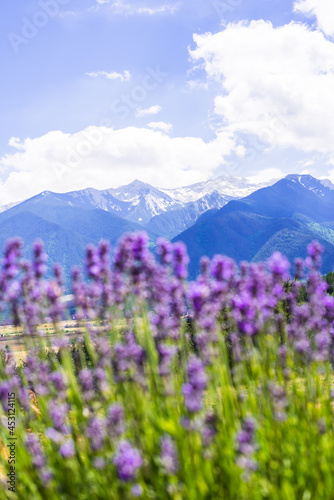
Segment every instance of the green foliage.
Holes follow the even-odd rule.
[[[332,271],[330,272],[324,276],[324,279],[327,283],[329,285],[328,292],[330,295],[334,295],[334,271]]]

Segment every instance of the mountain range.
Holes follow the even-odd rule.
[[[279,251],[287,256],[291,262],[297,257],[305,256],[307,244],[315,238],[325,247],[323,267],[324,273],[334,268],[334,185],[329,181],[318,180],[309,175],[289,175],[284,179],[280,180],[273,185],[259,190],[240,200],[233,200],[219,210],[197,220],[195,224],[179,235],[173,241],[183,241],[187,246],[190,259],[190,277],[195,277],[199,268],[199,261],[202,255],[212,256],[216,254],[223,254],[231,257],[238,261],[264,261],[275,251]]]
[[[91,188],[62,194],[45,191],[18,204],[0,208],[0,246],[4,246],[7,237],[21,236],[28,248],[37,237],[44,239],[50,262],[60,262],[64,267],[67,278],[73,265],[82,263],[85,246],[89,243],[97,244],[101,238],[106,238],[114,245],[123,233],[145,229],[149,233],[152,249],[157,236],[186,242],[191,260],[190,271],[192,278],[198,272],[200,256],[207,254],[210,258],[216,253],[227,254],[238,261],[245,260],[254,261],[266,259],[274,250],[280,250],[291,259],[304,254],[307,243],[316,237],[326,247],[324,269],[333,269],[334,255],[334,185],[329,181],[321,181],[306,175],[291,175],[279,181],[265,184],[254,184],[245,179],[225,177],[176,189],[159,189],[137,180],[128,185],[115,189],[98,190]]]

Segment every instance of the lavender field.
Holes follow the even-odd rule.
[[[70,341],[58,325],[68,314],[61,268],[56,265],[53,279],[45,280],[47,258],[41,242],[35,243],[31,262],[23,260],[20,240],[12,240],[7,243],[0,274],[1,312],[24,332],[27,359],[17,365],[9,349],[1,350],[0,369],[1,498],[44,500],[97,499],[234,499],[308,500],[334,498],[334,377],[334,301],[320,272],[322,248],[316,241],[308,246],[306,260],[298,259],[292,268],[285,257],[276,252],[265,264],[243,263],[239,266],[231,259],[221,256],[201,260],[201,273],[195,282],[188,282],[188,257],[183,244],[158,240],[157,257],[148,251],[148,239],[144,232],[125,235],[111,253],[107,241],[87,248],[84,273],[74,268],[72,275],[72,293],[80,329],[77,338]],[[51,340],[39,329],[48,316],[58,337]]]

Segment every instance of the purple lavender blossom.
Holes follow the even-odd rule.
[[[53,428],[47,428],[45,432],[46,436],[50,438],[53,441],[58,444],[62,443],[64,437],[62,433]]]
[[[246,473],[252,471],[256,470],[257,464],[253,458],[253,456],[256,450],[256,446],[254,437],[255,433],[255,421],[251,418],[247,418],[243,420],[241,429],[237,435],[237,463]]]
[[[288,259],[279,252],[274,252],[268,260],[267,263],[269,269],[273,276],[275,280],[279,280],[283,281],[289,279],[289,272],[291,265]]]
[[[207,256],[203,256],[200,261],[200,270],[202,277],[207,277],[209,273],[210,267],[210,260]]]
[[[161,463],[167,475],[173,475],[177,473],[179,466],[176,447],[171,437],[167,436],[163,436],[161,440],[161,455],[160,457]]]
[[[114,457],[113,462],[116,467],[118,477],[122,480],[127,482],[134,480],[137,474],[139,468],[142,466],[143,462],[141,455],[137,449],[132,447],[128,441],[120,441],[117,451]]]
[[[142,496],[143,492],[141,485],[137,484],[136,484],[132,486],[131,491],[132,496],[137,497],[138,497]]]
[[[302,258],[298,258],[294,260],[295,268],[295,277],[298,279],[302,279],[304,274],[304,261]]]
[[[57,285],[61,288],[64,282],[63,273],[63,271],[61,266],[59,263],[55,263],[53,267],[53,274],[56,279],[56,281]]]
[[[92,398],[93,394],[93,389],[94,385],[93,376],[91,370],[85,368],[79,372],[79,381],[83,391],[83,395],[84,399],[88,400]]]
[[[46,271],[46,263],[48,258],[44,250],[44,244],[41,240],[37,240],[33,245],[33,270],[36,277],[39,280],[43,277]]]
[[[106,462],[103,458],[99,457],[95,457],[93,461],[93,465],[97,470],[101,470],[105,468],[106,464]]]
[[[316,271],[320,268],[322,259],[322,255],[324,251],[324,247],[317,241],[313,240],[307,247],[307,252],[309,257],[306,259],[306,263],[309,268]]]
[[[49,483],[53,476],[51,472],[47,467],[44,453],[41,446],[38,436],[34,433],[30,433],[26,438],[26,447],[30,454],[32,462],[34,466],[37,470],[40,478],[42,482],[45,486]]]
[[[68,413],[68,405],[64,403],[59,403],[56,401],[51,401],[50,405],[49,414],[51,418],[53,425],[54,428],[59,431],[64,432],[67,430],[66,422]]]
[[[87,275],[94,280],[99,278],[100,271],[101,269],[100,262],[100,258],[98,254],[97,249],[92,245],[88,245],[86,249],[85,267]]]
[[[114,348],[114,365],[116,376],[119,380],[123,380],[128,377],[133,379],[134,375],[140,382],[143,378],[143,366],[145,358],[145,352],[141,346],[137,343],[133,333],[129,331],[124,337],[125,342],[118,342]]]
[[[110,431],[112,435],[117,436],[121,435],[125,430],[124,415],[124,410],[122,406],[118,403],[114,403],[108,408],[106,420],[107,427],[109,431]]]
[[[9,411],[8,410],[8,393],[12,392],[11,391],[10,389],[10,385],[9,381],[5,381],[0,383],[0,401],[2,405],[5,412]]]
[[[157,243],[157,253],[159,256],[163,265],[170,265],[172,261],[173,257],[173,245],[169,242],[163,238],[158,238]]]
[[[189,361],[187,368],[188,383],[183,385],[182,390],[185,400],[186,406],[189,412],[193,413],[199,411],[202,407],[203,391],[205,390],[207,383],[207,378],[204,367],[203,363],[198,357],[192,356]]]
[[[219,255],[216,255],[211,262],[211,273],[216,281],[225,281],[229,282],[234,276],[236,270],[234,261],[228,257]]]
[[[177,350],[176,346],[160,343],[157,348],[159,355],[159,374],[162,376],[168,376],[170,373],[171,364],[174,357],[177,351]]]
[[[2,265],[4,273],[4,279],[12,279],[16,277],[19,271],[19,259],[22,254],[22,241],[20,238],[8,239],[5,249],[3,261],[2,260]]]
[[[204,422],[204,426],[202,432],[204,446],[209,446],[212,442],[214,438],[217,433],[217,417],[215,413],[211,412],[210,412],[206,414]]]
[[[177,279],[186,279],[188,275],[188,270],[189,258],[187,252],[186,247],[183,242],[178,242],[174,244],[173,251],[173,266],[175,275]]]
[[[104,419],[100,417],[93,417],[90,421],[87,427],[86,431],[86,435],[90,442],[90,445],[93,451],[97,451],[102,447],[106,434],[106,423]]]
[[[284,388],[274,383],[270,383],[269,387],[273,400],[274,412],[275,418],[279,421],[286,421],[286,409],[288,405],[286,394]]]
[[[75,454],[75,448],[74,443],[72,439],[68,439],[61,445],[60,450],[61,455],[65,458],[70,458],[74,456]]]
[[[196,316],[200,316],[201,313],[206,303],[210,297],[210,287],[206,284],[197,282],[192,285],[190,289],[189,298],[192,303],[194,311]]]
[[[66,387],[66,379],[63,373],[59,371],[54,371],[56,372],[52,372],[49,376],[49,379],[54,386],[57,391],[60,392],[64,391]]]
[[[37,435],[33,433],[29,433],[26,439],[26,447],[30,454],[33,465],[38,470],[41,481],[45,486],[51,480],[52,474],[47,467],[46,464],[45,456],[42,449],[39,439]]]

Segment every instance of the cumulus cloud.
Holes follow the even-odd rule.
[[[305,15],[311,17],[316,17],[317,25],[325,34],[329,36],[334,37],[334,4],[333,0],[297,0],[294,4],[294,11]]]
[[[136,117],[140,117],[157,114],[162,111],[162,107],[158,105],[155,105],[148,108],[144,108],[138,107],[136,111]]]
[[[157,122],[152,122],[148,123],[148,127],[154,130],[160,130],[166,133],[167,133],[171,132],[172,128],[172,124],[161,121]]]
[[[119,73],[114,71],[112,72],[101,71],[86,73],[86,75],[95,78],[100,77],[104,77],[109,80],[115,80],[119,79],[122,82],[126,82],[130,80],[131,79],[131,75],[129,71],[125,70],[123,73]]]
[[[144,128],[131,127],[115,130],[111,128],[92,126],[75,134],[66,134],[60,131],[52,131],[38,138],[21,140],[14,138],[9,142],[14,150],[12,154],[8,154],[0,158],[0,171],[8,177],[0,183],[0,198],[3,204],[23,199],[47,189],[60,192],[86,188],[90,186],[100,189],[116,186],[130,182],[135,178],[163,187],[175,187],[201,181],[211,177],[216,168],[225,163],[225,158],[235,149],[235,142],[229,134],[223,133],[208,143],[196,137],[171,138],[161,131]]]
[[[208,76],[221,84],[221,93],[215,99],[215,113],[221,117],[221,124],[224,130],[241,137],[245,134],[255,136],[265,145],[272,147],[292,147],[307,152],[316,151],[327,154],[334,154],[334,144],[332,132],[334,128],[334,44],[319,31],[312,30],[306,25],[294,23],[275,28],[271,22],[259,21],[231,23],[222,31],[216,34],[193,35],[197,47],[190,53],[195,63],[201,62]]]

